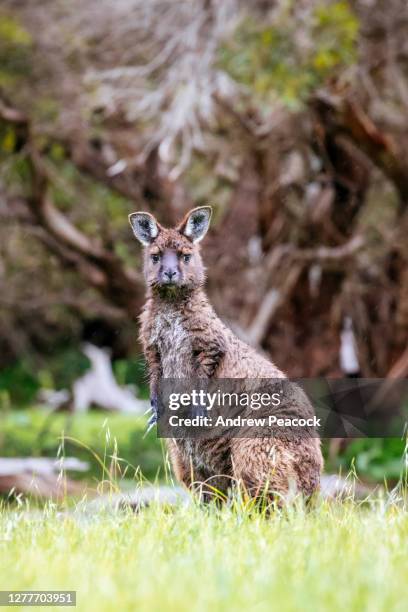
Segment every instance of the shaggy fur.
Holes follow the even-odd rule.
[[[170,378],[204,377],[249,379],[260,378],[285,378],[284,374],[273,364],[239,339],[219,319],[210,305],[203,289],[205,274],[198,243],[206,233],[211,215],[210,207],[201,207],[190,212],[177,228],[171,229],[162,228],[153,217],[146,213],[133,213],[129,218],[135,235],[145,245],[144,270],[147,287],[147,298],[141,318],[141,339],[149,368],[152,401],[157,397],[157,386],[161,377]],[[232,480],[240,482],[252,497],[265,492],[265,488],[284,497],[294,490],[309,496],[319,487],[322,459],[319,439],[303,438],[288,440],[276,438],[232,439],[218,439],[212,440],[169,440],[169,448],[173,467],[177,478],[188,487],[199,482],[226,492]],[[312,409],[305,395],[300,391],[292,397],[291,412],[298,414],[312,413]]]

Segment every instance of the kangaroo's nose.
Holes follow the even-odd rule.
[[[177,272],[173,270],[169,269],[164,272],[164,276],[170,281],[174,278],[172,277],[176,277]]]

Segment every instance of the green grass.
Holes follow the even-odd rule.
[[[163,455],[161,441],[157,439],[154,430],[146,437],[146,417],[139,417],[95,411],[74,416],[67,413],[52,414],[40,408],[32,408],[27,410],[10,410],[0,414],[0,456],[9,457],[39,456],[56,457],[64,436],[64,452],[65,456],[75,456],[88,462],[90,467],[89,472],[77,475],[95,483],[105,477],[99,461],[94,457],[98,456],[104,464],[109,465],[109,456],[116,452],[120,454],[123,466],[136,466],[146,478],[153,480],[156,476],[163,477]],[[127,477],[131,478],[135,470],[129,468]]]
[[[238,498],[221,509],[194,504],[168,509],[154,505],[136,514],[125,511],[97,512],[84,502],[67,499],[60,506],[30,502],[18,495],[0,503],[0,590],[77,590],[77,609],[87,611],[206,611],[273,610],[348,611],[405,610],[408,596],[408,556],[407,552],[408,524],[405,470],[400,470],[400,486],[392,493],[381,492],[362,503],[349,499],[342,503],[321,501],[307,512],[301,504],[274,513],[268,518],[246,507]],[[100,457],[92,465],[91,474],[95,481],[112,476],[112,491],[123,485],[122,475],[111,469],[116,446],[121,457],[133,465],[150,465],[145,458],[151,456],[151,474],[155,475],[158,464],[166,466],[160,445],[154,434],[144,439],[145,420],[93,413],[72,418],[62,413],[49,419],[42,410],[10,411],[2,421],[0,431],[0,454],[6,456],[36,454],[55,456],[63,432],[78,441],[65,443],[63,452],[90,460],[93,456],[88,447]],[[143,482],[139,470],[131,486]],[[401,453],[399,466],[406,464],[406,453]]]
[[[153,481],[157,475],[160,479],[164,478],[162,445],[154,429],[145,438],[146,424],[146,417],[138,417],[94,411],[73,416],[68,413],[51,414],[40,407],[32,407],[25,409],[0,409],[0,456],[10,457],[25,456],[41,456],[56,457],[63,436],[71,438],[77,442],[65,439],[65,455],[75,456],[90,463],[90,472],[78,475],[94,482],[104,477],[100,465],[88,448],[103,460],[115,451],[115,446],[125,465],[137,466],[146,478]],[[352,468],[362,480],[373,483],[383,483],[385,478],[391,486],[398,481],[403,465],[405,440],[393,438],[383,439],[360,439],[350,440],[345,449],[341,453],[329,458],[327,443],[323,445],[326,471],[345,474]],[[133,470],[128,470],[129,477]]]
[[[408,597],[408,516],[403,505],[383,498],[362,506],[350,501],[343,503],[323,503],[308,512],[300,507],[277,513],[268,519],[258,514],[251,514],[242,507],[204,508],[196,504],[171,510],[153,506],[135,515],[128,512],[90,515],[81,512],[61,513],[49,508],[36,513],[25,509],[0,509],[0,589],[68,589],[77,591],[77,610],[124,611],[210,610],[231,611],[245,610],[268,611],[273,610],[348,611],[405,610]]]

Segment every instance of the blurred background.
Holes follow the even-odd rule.
[[[0,457],[0,486],[4,493],[29,487],[30,478],[15,457],[52,458],[61,453],[89,464],[76,463],[76,479],[96,480],[104,474],[90,449],[100,457],[116,457],[115,470],[126,477],[126,465],[150,478],[163,478],[163,451],[153,431],[145,439],[146,371],[138,341],[138,317],[144,298],[141,251],[131,234],[126,215],[135,210],[149,210],[164,224],[173,224],[191,207],[210,203],[214,208],[214,223],[202,249],[208,270],[208,294],[217,312],[240,337],[262,350],[292,377],[326,376],[407,377],[408,371],[408,7],[405,0],[250,0],[148,0],[42,0],[2,0],[0,11]],[[354,468],[367,483],[399,478],[404,441],[378,439],[331,443],[325,446],[328,470]],[[53,486],[50,464],[38,462],[35,469],[44,469],[44,491]]]

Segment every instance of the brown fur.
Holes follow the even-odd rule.
[[[203,290],[205,275],[198,245],[185,235],[188,219],[202,209],[193,209],[176,229],[164,229],[151,217],[158,234],[151,238],[145,250],[144,270],[147,286],[147,300],[142,314],[140,335],[150,372],[151,395],[155,398],[160,377],[170,378],[203,377],[250,379],[259,378],[285,378],[284,374],[275,366],[235,336],[216,315]],[[277,438],[219,439],[212,440],[169,440],[169,450],[176,477],[187,486],[192,486],[194,482],[206,482],[208,486],[226,492],[232,480],[239,481],[252,497],[264,493],[265,488],[286,497],[293,489],[309,497],[319,486],[322,459],[319,440],[312,438],[286,440]],[[177,283],[170,285],[162,282],[163,266],[152,260],[152,255],[160,254],[164,263],[168,254],[173,254],[169,261],[175,263],[174,252],[181,262],[177,265]],[[310,408],[305,395],[297,395],[293,412],[299,413]],[[183,263],[183,254],[191,254],[191,261]],[[140,238],[134,219],[130,219],[136,235]]]

